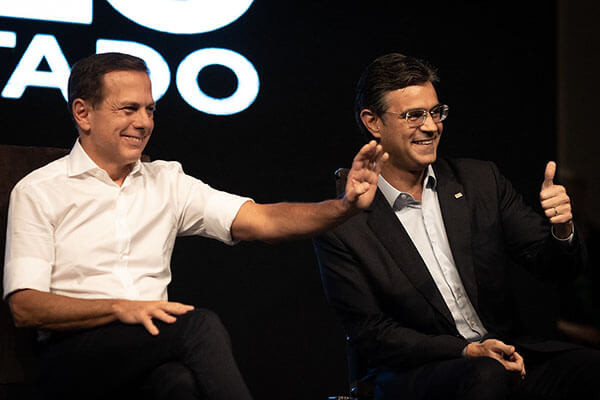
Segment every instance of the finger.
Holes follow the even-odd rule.
[[[155,336],[159,334],[159,330],[158,329],[154,324],[152,320],[149,316],[145,316],[147,317],[143,317],[141,321],[143,325],[146,329],[151,335]]]
[[[359,196],[368,191],[371,186],[372,185],[368,182],[364,182],[354,181],[352,185],[348,191],[347,189],[347,194],[348,200],[352,201],[354,199]]]
[[[513,354],[515,350],[514,346],[505,344],[502,341],[496,340],[490,342],[490,350],[500,354],[509,356]]]
[[[553,225],[570,223],[572,221],[573,217],[572,213],[568,212],[570,213],[561,214],[551,218],[549,220]]]
[[[504,367],[507,371],[515,372],[519,372],[520,373],[522,371],[523,367],[522,363],[518,361],[513,361],[505,359],[497,359]]]
[[[552,188],[541,191],[540,193],[541,207],[546,208],[555,207],[559,205],[564,204],[570,203],[570,198],[563,186],[553,186]]]
[[[526,374],[524,360],[522,356],[516,352],[515,351],[511,357],[511,360],[515,361],[520,368],[520,373],[523,378]]]
[[[517,371],[518,369],[514,362],[509,361],[501,357],[495,356],[497,357],[491,357],[498,361],[507,371]]]
[[[389,154],[386,152],[382,151],[380,155],[378,157],[375,164],[375,171],[378,175],[380,173],[382,169],[384,164],[386,163],[389,158]]]
[[[544,211],[545,215],[549,218],[570,214],[572,210],[571,209],[571,205],[569,204],[561,204],[563,205],[558,205],[551,207],[545,208]]]
[[[180,303],[176,302],[167,302],[162,304],[160,308],[165,311],[171,314],[180,315],[182,315],[194,309],[194,306]]]
[[[556,163],[553,161],[551,161],[547,163],[545,170],[544,177],[544,181],[542,185],[542,189],[549,187],[553,185],[553,180],[555,176],[556,168]]]
[[[372,158],[375,153],[377,147],[377,143],[373,140],[368,143],[362,146],[361,148],[354,158],[354,162],[359,162],[368,161]]]
[[[162,310],[160,309],[156,309],[151,313],[152,317],[153,317],[162,321],[166,323],[173,324],[176,320],[176,318],[172,315],[168,314]]]

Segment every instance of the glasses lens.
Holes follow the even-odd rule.
[[[406,112],[406,117],[405,117],[407,121],[409,126],[412,127],[421,126],[424,122],[426,118],[427,112],[427,110],[413,110]]]
[[[445,120],[448,114],[448,109],[449,109],[447,105],[439,105],[437,106],[436,106],[430,110],[430,114],[435,123]]]

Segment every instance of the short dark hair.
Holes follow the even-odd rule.
[[[378,116],[382,115],[388,107],[383,98],[388,92],[414,85],[419,85],[428,82],[434,83],[439,81],[436,70],[425,62],[416,58],[397,53],[390,53],[377,58],[368,65],[361,75],[356,86],[356,94],[354,108],[356,121],[362,133],[367,140],[373,140],[372,136],[362,122],[360,116],[361,110],[368,109]]]
[[[149,73],[146,63],[140,58],[127,54],[113,52],[93,55],[80,60],[73,65],[69,78],[68,85],[68,105],[70,113],[72,114],[72,104],[75,99],[80,98],[91,103],[94,106],[100,103],[103,99],[104,75],[110,72],[117,71],[139,71]]]

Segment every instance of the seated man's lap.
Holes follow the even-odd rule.
[[[208,346],[216,340],[222,343],[220,351],[230,351],[228,334],[214,313],[208,310],[199,309],[177,317],[176,323],[168,324],[159,321],[155,322],[160,332],[157,336],[151,336],[142,325],[129,325],[118,322],[99,327],[77,332],[54,333],[47,343],[41,345],[41,386],[47,393],[91,393],[100,396],[104,393],[118,392],[123,389],[140,386],[152,371],[163,364],[174,361],[184,362],[190,355],[185,352],[195,351],[194,346],[199,347],[206,342]],[[205,338],[206,335],[218,338]]]
[[[411,399],[501,399],[505,398],[516,399],[524,398],[529,399],[600,399],[600,351],[587,348],[579,348],[557,352],[525,352],[524,359],[527,373],[525,379],[521,379],[517,374],[506,371],[498,361],[487,357],[456,359],[430,363],[410,370],[402,371],[391,369],[380,372],[376,378],[376,400]]]
[[[600,399],[600,350],[582,347],[576,349],[553,352],[523,352],[527,373],[526,379],[522,383],[520,389],[525,395],[534,395],[540,398],[555,399],[571,399],[575,398]]]
[[[511,386],[516,383],[518,376],[505,370],[503,366],[496,360],[485,357],[477,358],[462,358],[429,363],[413,369],[402,371],[390,369],[378,374],[376,379],[375,400],[410,399],[438,399],[442,400],[457,399],[500,399],[507,398]]]

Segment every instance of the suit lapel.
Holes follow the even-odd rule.
[[[380,241],[392,257],[397,265],[407,277],[415,288],[429,301],[432,306],[445,316],[450,323],[454,325],[453,318],[425,264],[409,236],[379,189],[371,207],[367,223],[372,232]]]
[[[468,205],[466,198],[467,195],[462,186],[456,179],[447,162],[441,161],[433,165],[437,180],[437,192],[441,210],[447,235],[454,260],[464,286],[475,309],[477,309],[477,287],[472,256],[471,241],[471,228]]]

